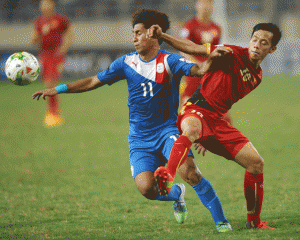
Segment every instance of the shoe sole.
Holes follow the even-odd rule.
[[[156,181],[159,188],[159,194],[163,196],[167,196],[170,192],[171,188],[173,184],[173,181],[168,181],[168,177],[169,177],[167,172],[165,168],[166,167],[160,167],[155,171],[154,175],[155,181]]]

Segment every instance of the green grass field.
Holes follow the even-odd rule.
[[[232,233],[218,234],[208,210],[204,207],[191,187],[187,186],[186,201],[189,212],[188,218],[184,224],[178,225],[172,213],[172,203],[146,200],[138,191],[131,176],[128,155],[127,135],[128,131],[127,87],[125,82],[116,84],[111,87],[106,86],[88,93],[61,95],[60,99],[65,125],[59,128],[47,129],[43,127],[43,119],[47,108],[43,100],[37,101],[31,100],[31,94],[43,87],[40,82],[21,87],[10,84],[0,84],[0,120],[0,239],[199,239],[300,239],[300,189],[299,185],[300,169],[299,153],[300,132],[299,77],[282,76],[266,76],[261,86],[233,107],[232,113],[235,126],[239,129],[251,140],[265,160],[265,192],[262,219],[277,229],[272,231],[242,229],[245,223],[246,207],[243,191],[244,170],[236,164],[209,153],[204,157],[197,155],[196,162],[202,172],[212,183],[221,201],[226,215],[233,227]],[[183,182],[178,176],[175,181]]]

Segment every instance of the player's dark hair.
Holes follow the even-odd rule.
[[[163,32],[165,32],[169,29],[170,25],[170,22],[168,16],[164,13],[154,10],[149,10],[143,9],[136,12],[133,17],[133,28],[136,24],[141,23],[142,23],[146,29],[148,29],[153,25],[159,25],[161,28]]]
[[[259,30],[263,30],[268,31],[272,33],[273,33],[272,44],[272,46],[276,46],[280,40],[281,38],[281,32],[278,26],[272,23],[260,23],[256,25],[255,25],[253,29],[253,31],[251,36],[253,36],[254,32],[258,31]]]

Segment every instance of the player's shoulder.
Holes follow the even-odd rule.
[[[136,52],[131,52],[126,54],[125,54],[121,56],[118,58],[119,60],[123,59],[124,62],[126,59],[138,59],[139,58],[139,54]]]
[[[248,59],[248,48],[246,47],[236,45],[232,44],[223,44],[221,45],[216,45],[219,46],[223,46],[228,47],[232,49],[234,57],[235,56],[239,56],[239,59]]]
[[[174,54],[166,50],[162,49],[158,52],[165,55],[167,55]]]
[[[197,22],[196,18],[194,17],[188,20],[184,23],[184,27],[188,28],[194,26]]]
[[[136,52],[131,52],[129,53],[128,53],[122,56],[138,56],[138,53]]]
[[[41,15],[36,16],[33,20],[34,24],[37,24],[42,20],[43,16]]]
[[[56,13],[55,16],[55,18],[61,21],[63,21],[70,22],[70,18],[65,15],[64,15],[60,13]]]
[[[164,55],[168,58],[166,59],[174,59],[182,57],[181,58],[183,57],[178,54],[173,52],[170,52],[166,50],[161,49],[163,50],[160,50],[160,54]]]
[[[213,27],[220,29],[221,29],[221,26],[217,23],[214,21],[211,22],[211,23]]]
[[[180,38],[189,39],[191,36],[195,31],[195,30],[199,28],[199,24],[196,19],[195,17],[193,18],[192,18],[185,22],[182,26],[179,32],[179,34]]]
[[[242,52],[247,50],[248,48],[236,45],[230,44],[218,44],[220,45],[215,45],[215,47],[223,46],[231,48],[233,51]]]
[[[171,52],[164,50],[159,51],[166,56],[168,64],[172,65],[175,64],[175,65],[179,63],[183,64],[187,64],[188,62],[188,64],[192,63],[194,64],[193,62],[189,61],[183,57],[183,56],[179,54],[174,52]]]
[[[114,64],[119,64],[123,66],[124,66],[123,63],[128,64],[126,65],[130,65],[133,61],[136,65],[139,60],[139,56],[137,52],[130,52],[132,53],[128,53],[118,57],[114,62],[116,63]]]

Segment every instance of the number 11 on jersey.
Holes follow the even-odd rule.
[[[144,91],[143,96],[146,97],[147,95],[147,86],[148,84],[149,87],[150,97],[154,96],[153,95],[153,87],[151,82],[148,82],[146,86],[146,84],[145,83],[141,83],[141,85],[143,88],[143,93]]]

